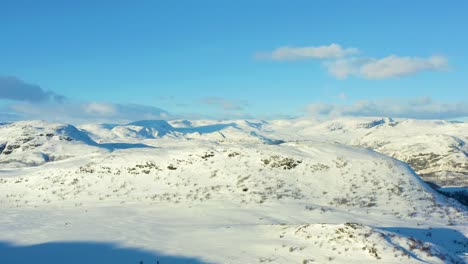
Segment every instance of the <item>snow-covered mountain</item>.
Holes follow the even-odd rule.
[[[50,124],[40,121],[26,121],[0,125],[0,166],[26,166],[43,164],[49,161],[65,159],[71,157],[103,152],[121,148],[155,146],[162,144],[177,144],[181,140],[195,140],[214,141],[220,143],[251,143],[280,144],[285,142],[302,141],[335,142],[347,145],[369,148],[407,163],[426,181],[441,186],[468,186],[468,147],[465,143],[468,139],[468,123],[426,120],[394,120],[390,118],[344,118],[321,122],[305,119],[263,121],[232,120],[228,121],[196,120],[192,121],[184,120],[165,121],[161,120],[145,120],[122,125],[114,124],[96,124],[82,125],[77,128],[71,125],[57,124]]]
[[[171,142],[176,145],[179,140],[194,140],[215,141],[219,143],[251,143],[280,144],[285,142],[300,141],[335,142],[347,145],[369,148],[407,163],[426,181],[441,186],[468,186],[468,127],[468,123],[426,120],[394,120],[390,118],[344,118],[322,122],[306,119],[263,121],[234,120],[228,121],[198,120],[194,121],[182,120],[169,121],[157,120],[145,120],[122,125],[114,124],[96,124],[82,125],[77,128],[71,125],[51,124],[40,121],[25,121],[0,125],[0,167],[41,165],[49,161],[65,159],[71,157],[105,152],[120,148],[154,146]]]
[[[265,137],[263,134],[262,125],[267,123],[264,121],[259,121],[259,123],[251,122],[245,120],[233,121],[221,121],[217,122],[209,120],[201,121],[196,121],[178,120],[169,122],[162,120],[144,120],[122,125],[96,124],[79,126],[80,128],[87,132],[97,141],[103,142],[126,141],[130,140],[165,139],[190,140],[193,139],[208,140],[222,142],[250,142],[255,143],[278,144],[284,141]]]
[[[463,263],[468,261],[468,212],[465,206],[433,190],[408,165],[396,159],[398,147],[405,153],[449,153],[448,158],[456,160],[456,150],[440,147],[452,137],[465,142],[465,124],[442,123],[438,129],[429,121],[377,119],[336,120],[323,123],[304,119],[300,120],[255,121],[235,120],[227,122],[206,120],[186,121],[143,121],[122,125],[83,125],[78,127],[34,121],[0,125],[0,141],[4,145],[0,167],[0,241],[13,242],[19,246],[55,241],[99,241],[116,243],[120,246],[144,249],[159,254],[189,257],[194,260],[174,263],[369,263]],[[14,250],[4,252],[0,242],[0,263],[21,263]],[[133,262],[155,263],[155,259],[143,255]],[[416,141],[418,125],[425,135]],[[39,160],[41,154],[60,158]],[[23,157],[28,161],[14,168]],[[465,146],[461,145],[457,150],[463,153]],[[122,258],[111,263],[125,263]],[[439,137],[437,144],[431,142]]]

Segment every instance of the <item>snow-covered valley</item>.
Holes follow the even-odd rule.
[[[48,263],[219,263],[403,263],[465,263],[468,259],[468,212],[465,206],[436,191],[423,181],[465,191],[468,181],[468,124],[443,121],[399,120],[375,118],[340,119],[322,122],[305,119],[263,121],[243,120],[217,121],[208,120],[142,121],[126,124],[89,124],[76,126],[35,121],[25,121],[0,125],[0,263]],[[56,254],[61,250],[74,252],[75,256]]]

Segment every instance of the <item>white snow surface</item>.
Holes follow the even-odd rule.
[[[449,182],[460,189],[466,187],[468,124],[443,121],[395,120],[387,118],[345,118],[323,122],[303,118],[299,119],[266,121],[250,120],[215,121],[211,120],[140,121],[127,124],[93,124],[76,126],[38,121],[25,121],[0,125],[0,264],[37,263],[229,263],[466,263],[468,259],[468,212],[465,206],[436,192],[411,168],[442,185]],[[412,161],[411,166],[401,161]]]

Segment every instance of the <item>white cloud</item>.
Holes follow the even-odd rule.
[[[282,47],[278,48],[271,52],[263,53],[258,53],[254,56],[259,59],[286,60],[314,59],[332,59],[341,58],[346,56],[355,54],[359,52],[357,48],[343,48],[337,44],[333,43],[327,46],[295,47]]]
[[[335,77],[339,79],[344,79],[350,76],[351,75],[358,75],[360,66],[365,63],[362,59],[354,58],[350,58],[346,59],[342,59],[333,61],[330,61],[324,62],[325,67],[327,67],[329,73]]]
[[[403,76],[413,74],[421,71],[434,70],[443,70],[447,68],[448,64],[446,58],[442,56],[432,56],[428,58],[408,57],[399,57],[393,55],[380,59],[371,61],[361,66],[360,71],[360,75],[369,79],[380,79]]]
[[[422,97],[405,100],[399,99],[365,100],[357,101],[351,104],[339,104],[317,103],[308,105],[306,109],[309,114],[319,117],[331,118],[341,116],[381,116],[426,119],[450,119],[455,118],[468,117],[468,102],[441,102],[435,101],[428,97]]]
[[[110,103],[105,103],[91,102],[93,103],[83,104],[83,106],[82,106],[85,113],[92,115],[105,116],[113,115],[117,112],[116,111],[115,105],[109,104]]]
[[[434,55],[427,58],[415,57],[400,57],[393,55],[391,55],[380,59],[370,58],[352,58],[342,59],[325,63],[325,65],[328,69],[329,73],[337,78],[342,79],[349,77],[351,75],[367,79],[382,79],[398,77],[415,74],[424,71],[440,71],[448,68],[448,61],[446,57],[438,55]]]
[[[400,77],[411,75],[424,71],[440,71],[448,69],[448,61],[446,57],[441,55],[433,55],[429,57],[406,57],[391,55],[381,58],[375,58],[362,56],[352,57],[360,51],[355,48],[342,48],[339,44],[333,43],[332,44],[323,46],[299,47],[280,47],[270,52],[258,53],[254,55],[258,59],[268,59],[281,61],[288,60],[314,59],[321,60],[323,64],[327,69],[330,74],[339,79],[345,79],[350,76],[354,76],[366,79],[373,79],[375,80]]]

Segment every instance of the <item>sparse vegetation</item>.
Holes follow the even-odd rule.
[[[292,158],[286,157],[282,157],[275,155],[267,159],[263,159],[261,160],[265,166],[269,166],[273,168],[281,168],[285,170],[289,170],[293,169],[303,162],[301,161],[303,160],[296,160]]]

